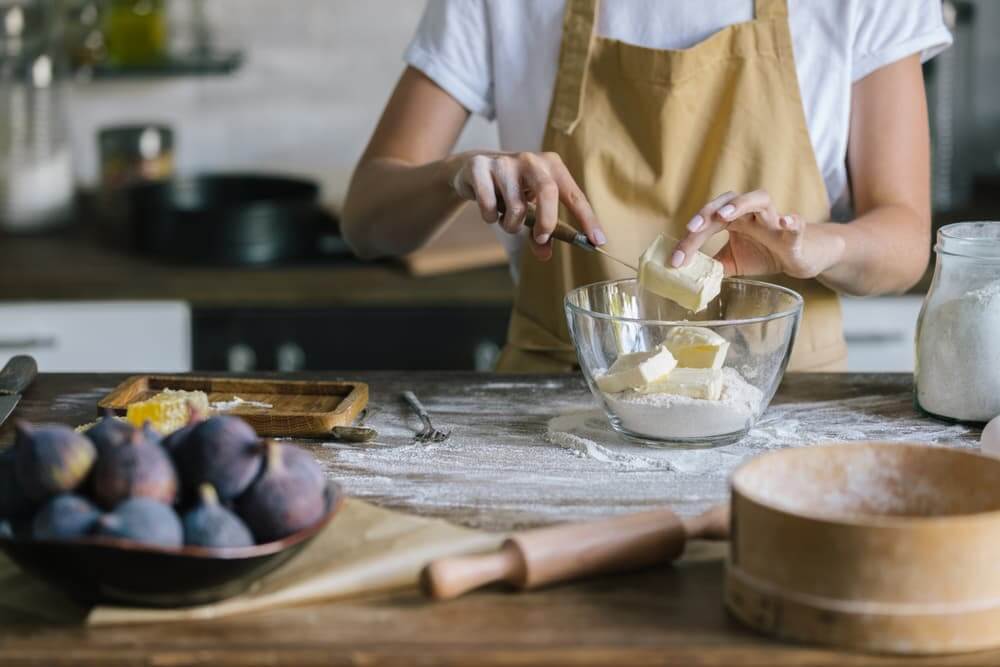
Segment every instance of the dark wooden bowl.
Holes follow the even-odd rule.
[[[327,488],[327,513],[311,526],[278,541],[243,548],[216,549],[188,546],[175,549],[152,547],[112,538],[91,538],[75,541],[42,541],[13,537],[0,537],[0,548],[24,570],[86,603],[112,602],[155,607],[191,606],[213,602],[242,593],[256,580],[279,567],[306,546],[336,515],[343,503],[343,495],[339,486],[331,481]]]

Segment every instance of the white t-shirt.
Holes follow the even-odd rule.
[[[540,150],[555,80],[565,0],[429,0],[416,34],[405,55],[406,62],[426,74],[468,110],[496,120],[502,150]],[[941,0],[787,0],[798,79],[810,135],[835,217],[848,209],[846,157],[849,131],[851,84],[883,66],[919,52],[925,61],[951,44],[951,36],[942,20]],[[691,47],[728,25],[752,20],[754,0],[603,0],[598,23],[598,35],[654,49],[681,49]]]

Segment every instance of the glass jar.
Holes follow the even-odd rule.
[[[140,181],[164,180],[173,174],[173,132],[168,126],[156,124],[126,125],[100,128],[98,135],[98,144],[102,190],[106,192]]]
[[[937,256],[934,276],[918,320],[916,349],[915,398],[918,407],[933,416],[965,422],[985,422],[1000,414],[1000,222],[964,222],[945,226],[939,230],[935,250]]]
[[[162,62],[166,56],[168,33],[168,20],[165,0],[108,0],[106,11],[104,15],[104,34],[108,60],[111,64],[121,66],[149,66]]]
[[[59,4],[44,0],[0,0],[0,229],[17,232],[39,231],[69,220],[74,192],[73,173],[67,125],[65,69],[56,44],[57,12]]]

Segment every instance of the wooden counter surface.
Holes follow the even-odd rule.
[[[325,262],[281,267],[255,268],[193,267],[172,265],[102,246],[83,230],[43,236],[21,237],[0,235],[0,301],[91,300],[182,300],[196,307],[272,307],[295,308],[343,306],[441,306],[471,304],[509,306],[512,301],[512,285],[507,267],[494,267],[426,277],[413,277],[398,264],[387,262],[364,263],[353,259],[329,260]]]
[[[710,559],[628,575],[608,577],[527,594],[489,590],[447,603],[430,604],[414,593],[393,594],[207,622],[124,627],[53,626],[0,614],[0,665],[144,665],[495,664],[852,665],[1000,665],[1000,652],[915,659],[863,655],[780,643],[745,630],[725,614],[722,604],[722,562]],[[671,499],[672,490],[643,482],[643,476],[667,473],[606,467],[604,476],[622,492],[574,487],[567,480],[597,480],[599,462],[565,453],[563,476],[552,468],[509,487],[484,483],[483,472],[508,465],[511,480],[533,465],[531,453],[555,462],[559,447],[545,441],[546,424],[556,414],[593,406],[579,376],[511,377],[494,375],[375,373],[356,377],[371,383],[374,425],[383,433],[369,455],[319,443],[306,445],[352,493],[392,506],[486,528],[541,524],[569,517],[616,513]],[[930,421],[913,411],[908,375],[788,375],[760,428],[779,440],[841,435],[845,439],[876,437],[944,442],[971,448],[979,435],[975,429]],[[93,418],[95,401],[123,377],[115,375],[40,375],[16,413],[22,418],[78,424]],[[412,389],[425,403],[439,426],[454,429],[451,440],[420,452],[435,470],[432,476],[399,462],[398,452],[411,445],[414,421],[397,398],[402,389]],[[496,461],[467,459],[464,454],[486,451],[488,446],[512,449]],[[539,492],[547,493],[548,503],[518,502]],[[0,429],[0,442],[10,442],[10,425]]]

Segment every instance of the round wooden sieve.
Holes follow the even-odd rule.
[[[740,620],[759,630],[779,637],[880,652],[911,654],[961,652],[1000,646],[1000,461],[965,451],[909,443],[868,442],[824,445],[771,452],[741,466],[732,477],[732,538],[726,576],[726,605]]]

